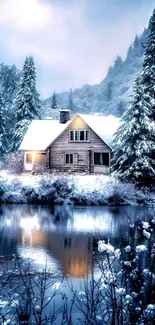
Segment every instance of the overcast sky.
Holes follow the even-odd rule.
[[[58,92],[70,89],[80,87],[84,84],[92,84],[99,83],[104,77],[109,67],[114,61],[118,53],[124,58],[128,48],[134,38],[135,34],[140,34],[147,25],[150,16],[155,6],[155,0],[0,0],[0,61],[9,64],[15,63],[19,69],[21,68],[26,55],[33,55],[37,69],[37,85],[42,97],[50,96],[54,90]]]

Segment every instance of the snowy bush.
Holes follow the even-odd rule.
[[[152,204],[155,200],[155,195],[145,190],[143,191],[138,189],[132,184],[110,181],[105,182],[104,177],[94,176],[83,176],[68,176],[64,177],[52,176],[45,176],[41,177],[30,176],[27,180],[26,176],[24,182],[22,176],[14,178],[11,176],[7,175],[7,177],[0,180],[0,198],[1,202],[16,203],[24,203],[55,204],[93,205],[113,205],[118,206],[118,205],[141,204]]]
[[[17,175],[21,174],[21,173],[23,169],[23,154],[18,152],[14,152],[16,153],[11,153],[7,155],[6,154],[4,160],[3,164],[3,168],[8,170],[7,171],[11,174],[15,174]]]

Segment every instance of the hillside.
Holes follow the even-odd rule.
[[[120,56],[117,57],[114,66],[110,67],[106,77],[100,84],[92,85],[85,85],[80,89],[75,89],[72,94],[73,103],[74,105],[73,112],[77,112],[90,113],[99,112],[102,114],[107,115],[112,114],[116,116],[121,116],[130,100],[132,92],[132,85],[136,75],[138,74],[141,68],[143,59],[144,51],[144,45],[146,41],[148,35],[148,31],[149,30],[145,29],[141,36],[136,36],[133,44],[129,47],[127,55],[125,60],[123,62]],[[67,107],[68,103],[69,92],[64,92],[57,95],[57,100],[60,107],[62,106]],[[51,115],[51,111],[50,107],[51,103],[51,98],[47,98],[44,102],[46,109],[46,115]],[[55,117],[57,116],[56,110],[54,113]]]

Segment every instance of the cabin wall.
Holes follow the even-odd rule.
[[[63,134],[50,146],[49,151],[49,165],[51,170],[71,172],[101,173],[107,174],[109,168],[106,166],[94,166],[94,152],[106,152],[110,154],[110,149],[97,135],[80,117],[77,117]],[[69,130],[89,130],[89,141],[85,142],[80,141],[78,142],[73,142],[69,140]],[[73,164],[65,164],[65,154],[73,154]]]

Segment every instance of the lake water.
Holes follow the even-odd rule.
[[[0,263],[6,263],[11,259],[13,254],[25,258],[30,258],[35,268],[40,270],[47,263],[56,277],[62,276],[62,275],[71,277],[73,279],[78,279],[88,275],[91,270],[93,260],[95,261],[101,255],[98,253],[97,244],[99,239],[104,239],[106,243],[109,242],[116,248],[120,248],[132,243],[138,244],[138,237],[134,226],[141,220],[147,221],[152,213],[152,209],[148,207],[86,207],[56,206],[52,207],[46,206],[22,205],[6,205],[2,204],[0,208]],[[98,269],[94,261],[96,276]]]

